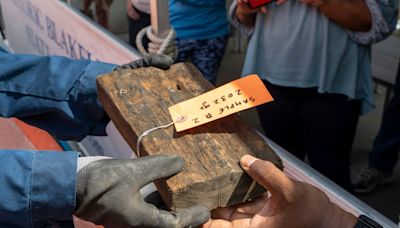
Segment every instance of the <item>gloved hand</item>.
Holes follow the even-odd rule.
[[[165,70],[169,69],[170,67],[174,62],[172,58],[166,55],[160,54],[152,54],[148,56],[147,56],[142,59],[137,60],[130,63],[124,64],[120,66],[115,67],[114,70],[131,69],[135,69],[143,67],[150,67],[150,66],[159,68]]]
[[[116,227],[120,228],[139,227],[178,227],[197,226],[206,222],[210,216],[208,209],[201,206],[196,206],[178,211],[173,213],[159,209],[153,205],[145,202],[139,191],[145,185],[155,180],[173,175],[181,171],[184,164],[183,160],[178,156],[156,155],[130,160],[107,159],[95,161],[83,167],[77,174],[77,186],[75,215],[83,219],[99,224],[103,225],[107,228],[111,228]]]

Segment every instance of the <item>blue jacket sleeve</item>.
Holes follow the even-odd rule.
[[[106,125],[109,120],[97,98],[97,91],[95,78],[99,75],[112,71],[115,65],[106,63],[96,62],[85,60],[73,60],[68,58],[55,56],[38,56],[18,54],[11,54],[0,48],[0,116],[5,117],[16,117],[30,124],[46,130],[58,138],[63,139],[81,140],[87,135],[104,135]]]
[[[72,222],[72,215],[74,211],[75,203],[76,174],[78,153],[74,152],[25,151],[11,150],[0,150],[0,227],[45,227],[55,225],[62,225],[62,227],[73,227]]]

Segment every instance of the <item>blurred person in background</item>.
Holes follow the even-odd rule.
[[[83,0],[83,8],[82,10],[84,14],[95,20],[102,26],[107,29],[109,29],[109,18],[108,20],[110,5],[112,4],[113,0]],[[95,14],[94,15],[91,9],[92,3],[94,3]]]
[[[169,0],[170,20],[171,25],[175,30],[177,34],[177,46],[179,53],[176,62],[191,61],[200,71],[205,78],[210,82],[215,84],[219,67],[224,54],[228,39],[229,27],[226,10],[226,4],[224,0]]]
[[[367,167],[360,171],[360,172],[354,180],[352,184],[354,191],[358,193],[367,193],[372,191],[379,185],[388,184],[394,182],[394,176],[393,171],[398,159],[400,148],[400,62],[399,62],[394,91],[394,96],[387,107],[384,111],[380,128],[374,141],[372,150],[369,154],[369,162]]]
[[[358,0],[349,1],[343,0],[334,1],[316,0],[284,1],[279,0],[257,9],[251,9],[248,4],[248,0],[235,0],[231,6],[230,18],[234,26],[247,35],[251,35],[242,74],[246,75],[258,73],[274,98],[274,102],[257,107],[261,123],[266,136],[302,160],[307,156],[310,165],[321,173],[346,189],[351,190],[349,158],[358,120],[360,114],[365,113],[373,107],[373,95],[370,65],[370,45],[387,37],[394,30],[397,20],[398,1]]]
[[[136,36],[139,32],[142,29],[150,25],[151,24],[150,11],[150,0],[126,0],[126,4],[129,26],[129,41],[130,45],[136,49],[137,49],[136,42]],[[142,42],[145,49],[147,50],[149,40],[146,35],[145,37],[144,35]]]

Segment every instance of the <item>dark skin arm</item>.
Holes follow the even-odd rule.
[[[237,4],[236,15],[237,19],[244,25],[250,27],[254,26],[255,23],[256,13],[260,10],[256,9],[251,9],[247,4],[247,0],[237,0]]]
[[[302,0],[302,2],[318,8],[320,11],[322,13],[332,21],[339,25],[352,31],[366,31],[370,30],[372,23],[372,18],[369,10],[367,5],[364,0]]]
[[[332,21],[343,27],[352,31],[367,31],[371,28],[372,22],[372,18],[369,10],[364,0],[300,0],[304,3],[316,8],[327,17]],[[260,9],[250,9],[247,5],[247,0],[237,0],[237,5],[236,16],[241,23],[249,27],[254,26],[256,14]],[[285,0],[279,0],[277,4],[281,4],[285,2]],[[265,8],[260,10],[263,12],[266,12]]]

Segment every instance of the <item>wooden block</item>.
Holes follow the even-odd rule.
[[[177,133],[173,126],[155,131],[144,137],[141,144],[140,155],[169,154],[179,154],[185,161],[185,166],[182,172],[166,180],[155,181],[157,188],[167,206],[172,209],[185,208],[199,203],[211,209],[223,206],[232,205],[258,196],[266,190],[260,186],[253,183],[252,179],[239,167],[239,160],[243,154],[250,154],[272,162],[282,170],[282,164],[280,159],[257,133],[236,114],[215,121],[192,129]],[[99,98],[108,114],[120,132],[133,150],[136,150],[137,137],[150,128],[170,123],[172,121],[167,107],[201,94],[214,88],[200,73],[193,65],[186,63],[180,63],[172,66],[170,70],[166,71],[151,67],[132,70],[122,70],[98,77],[97,81],[98,85]]]

